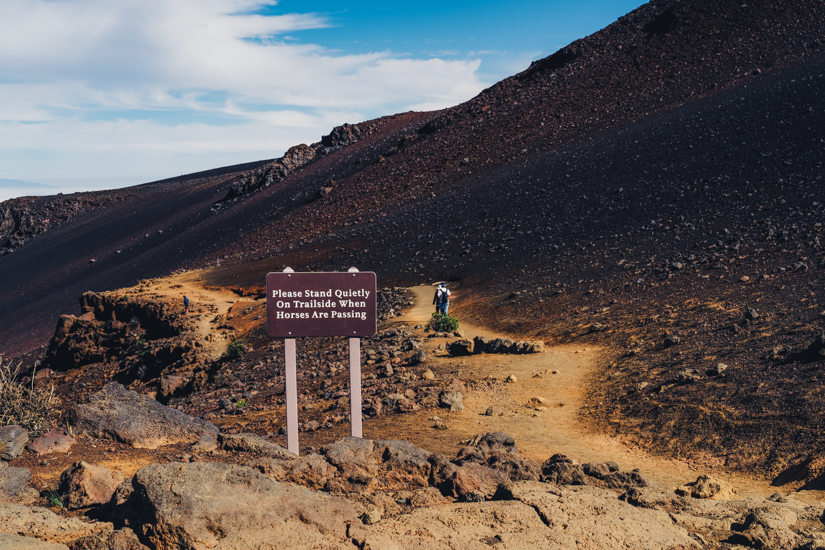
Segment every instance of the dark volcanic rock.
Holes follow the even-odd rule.
[[[127,390],[117,383],[110,383],[97,394],[90,397],[88,403],[74,405],[69,414],[70,421],[78,433],[84,433],[92,437],[112,439],[126,443],[137,448],[148,448],[153,449],[163,445],[178,443],[195,443],[203,434],[210,433],[217,434],[219,430],[215,426],[208,422],[162,405],[150,397]]]
[[[447,348],[450,355],[455,356],[468,356],[474,354],[474,342],[470,340],[464,339],[460,339],[448,344]]]

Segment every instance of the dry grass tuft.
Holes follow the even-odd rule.
[[[34,388],[33,375],[31,385],[27,386],[19,381],[20,365],[14,366],[9,362],[5,362],[0,356],[0,426],[13,425],[19,425],[26,429],[31,437],[38,437],[44,434],[52,425],[53,421],[59,414],[60,400],[54,393],[54,386],[50,384],[46,387]]]

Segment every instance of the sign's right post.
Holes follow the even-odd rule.
[[[351,436],[359,438],[363,438],[362,423],[362,407],[361,384],[361,363],[360,338],[349,338],[350,378],[351,400]],[[348,270],[351,273],[358,272],[358,268],[352,267]]]

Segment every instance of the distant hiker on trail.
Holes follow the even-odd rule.
[[[186,295],[183,296],[184,308],[184,314],[188,314],[190,301]]]
[[[434,298],[433,303],[436,307],[436,312],[447,316],[449,307],[450,291],[446,287],[446,283],[439,283]]]

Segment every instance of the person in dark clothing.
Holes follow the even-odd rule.
[[[190,301],[186,295],[183,296],[184,308],[184,314],[188,314]]]
[[[436,312],[447,316],[449,305],[450,291],[446,288],[446,284],[442,282],[438,286],[434,298],[433,303],[436,307]]]

